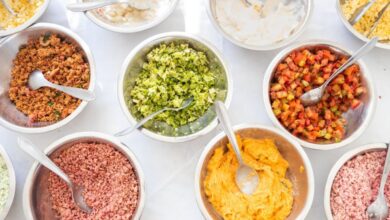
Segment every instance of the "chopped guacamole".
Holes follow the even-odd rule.
[[[178,112],[171,111],[167,111],[155,117],[154,120],[165,122],[169,125],[175,128],[185,125],[196,120],[202,116],[213,103],[217,95],[217,89],[215,88],[216,80],[216,74],[209,69],[209,61],[205,53],[196,50],[192,48],[187,44],[181,44],[171,43],[170,45],[162,44],[155,48],[145,56],[147,60],[143,65],[142,69],[136,80],[133,88],[125,88],[130,95],[128,106],[132,106],[131,110],[136,117],[141,118],[145,117],[165,107],[180,107],[184,101],[192,96],[194,99],[193,103],[187,108]]]

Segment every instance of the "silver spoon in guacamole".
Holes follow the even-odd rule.
[[[253,194],[257,187],[259,183],[259,177],[255,169],[246,165],[243,160],[241,154],[239,146],[228,116],[227,110],[223,102],[217,100],[214,105],[215,105],[215,109],[219,120],[228,138],[228,139],[232,146],[237,157],[238,163],[239,161],[239,166],[236,172],[236,176],[235,178],[237,186],[239,187],[240,191],[248,195]]]
[[[127,135],[128,134],[139,128],[147,122],[152,119],[156,116],[166,111],[179,111],[185,109],[190,106],[193,102],[194,101],[194,97],[191,96],[191,97],[183,101],[182,105],[178,108],[174,108],[166,107],[158,111],[153,113],[139,121],[135,126],[127,128],[115,134],[114,136],[118,137]]]

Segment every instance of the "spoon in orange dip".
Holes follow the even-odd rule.
[[[236,172],[235,180],[238,187],[239,187],[240,191],[248,195],[253,194],[259,184],[259,178],[257,173],[255,169],[245,164],[242,157],[238,143],[230,122],[226,107],[225,107],[224,103],[220,101],[216,101],[214,105],[215,105],[215,109],[219,120],[232,146],[237,157],[238,163],[239,161],[239,166]]]

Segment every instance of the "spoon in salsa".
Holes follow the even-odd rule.
[[[368,42],[363,46],[356,52],[343,64],[319,87],[314,89],[312,89],[306,92],[302,95],[300,97],[301,103],[305,106],[313,105],[319,102],[322,98],[324,94],[327,87],[333,79],[354,63],[373,49],[378,41],[378,37],[375,37]]]
[[[237,140],[230,122],[226,107],[225,107],[224,103],[220,101],[216,101],[214,105],[219,120],[228,138],[228,139],[232,146],[236,155],[239,165],[238,169],[237,169],[235,178],[237,186],[239,187],[240,191],[248,195],[253,194],[257,187],[259,183],[259,177],[255,169],[251,168],[252,167],[247,166],[243,160]]]

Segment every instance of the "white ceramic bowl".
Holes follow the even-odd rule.
[[[131,81],[127,84],[133,84],[145,60],[145,55],[155,47],[162,43],[179,42],[188,43],[197,50],[204,51],[210,60],[210,66],[216,66],[221,77],[217,80],[223,86],[227,93],[223,99],[224,102],[227,107],[229,106],[232,98],[233,85],[231,77],[227,66],[223,60],[221,55],[216,48],[206,41],[192,34],[179,32],[170,32],[157,35],[147,39],[134,48],[124,61],[118,83],[118,96],[121,107],[125,115],[132,125],[137,123],[136,119],[129,110],[126,104],[125,95],[124,96],[125,81]],[[215,114],[211,107],[210,108],[203,117],[190,124],[197,123],[198,128],[194,129],[189,125],[184,131],[191,130],[184,134],[180,135],[166,135],[162,134],[166,130],[153,131],[142,127],[141,132],[148,136],[157,140],[168,142],[182,142],[191,140],[206,134],[212,130],[217,126],[217,119]]]
[[[88,90],[94,91],[96,76],[95,63],[91,52],[87,44],[74,32],[62,26],[54,24],[44,23],[38,23],[20,32],[8,37],[7,39],[0,44],[0,54],[2,54],[2,58],[0,60],[0,96],[8,91],[11,76],[12,62],[18,52],[21,45],[26,44],[29,38],[34,37],[38,37],[48,32],[57,33],[65,37],[80,47],[89,63],[90,71],[90,82]],[[4,104],[7,102],[5,110],[0,111],[0,125],[1,125],[11,130],[22,133],[42,133],[54,130],[65,125],[79,115],[86,106],[88,102],[84,101],[76,108],[74,112],[64,119],[53,124],[39,127],[27,127],[26,122],[25,115],[17,110],[12,102],[8,100],[8,96],[4,95],[7,100],[3,100]]]
[[[135,26],[133,27],[124,25],[116,24],[106,21],[93,11],[90,11],[86,12],[86,16],[92,21],[99,26],[103,28],[114,32],[125,33],[133,33],[138,32],[149,29],[156,26],[162,22],[170,16],[173,12],[179,0],[169,0],[169,7],[162,13],[154,19],[144,23],[145,24]],[[78,0],[78,2],[82,2],[84,0]]]
[[[137,220],[141,217],[146,198],[145,191],[145,180],[143,171],[136,157],[130,149],[116,138],[106,134],[95,132],[81,132],[77,133],[71,134],[60,139],[49,145],[44,151],[47,155],[58,154],[64,149],[71,146],[75,143],[94,141],[100,143],[105,143],[110,145],[123,154],[129,160],[133,167],[139,183],[139,199],[133,219]],[[23,209],[27,220],[43,220],[41,219],[37,219],[36,216],[42,214],[44,220],[45,219],[55,220],[54,214],[49,204],[44,201],[40,201],[43,199],[48,199],[47,183],[47,179],[49,174],[48,169],[45,168],[36,161],[32,166],[28,174],[23,191]]]
[[[303,220],[308,213],[313,202],[315,183],[311,163],[303,149],[296,141],[284,133],[274,128],[253,124],[243,124],[234,126],[234,130],[244,138],[246,137],[258,139],[269,138],[274,140],[276,145],[284,158],[289,162],[289,168],[287,172],[287,177],[292,181],[293,185],[294,204],[288,220]],[[198,205],[205,219],[210,220],[221,220],[221,218],[208,201],[203,188],[203,182],[207,172],[207,165],[216,148],[228,142],[225,133],[220,133],[209,142],[204,149],[197,164],[195,175],[195,192]],[[305,167],[303,173],[302,171],[301,166]]]
[[[204,0],[205,2],[207,13],[211,21],[218,31],[227,39],[236,45],[247,49],[260,51],[264,51],[277,49],[285,46],[291,43],[299,37],[303,33],[307,26],[307,24],[311,16],[313,9],[313,0],[304,0],[305,4],[305,15],[298,29],[291,35],[287,38],[277,43],[268,45],[261,45],[259,46],[246,44],[239,41],[224,31],[216,19],[215,10],[215,0]]]
[[[341,2],[344,0],[336,0],[336,7],[337,13],[340,19],[346,28],[354,35],[361,40],[365,42],[367,42],[371,39],[369,39],[365,36],[356,30],[354,28],[348,21],[345,17],[342,11],[341,6]],[[376,45],[376,47],[377,47],[390,50],[390,43],[382,43],[378,42]]]
[[[10,159],[4,148],[0,145],[0,158],[1,156],[4,160],[8,169],[9,181],[9,192],[7,200],[4,207],[1,209],[0,207],[0,219],[5,219],[12,205],[14,199],[16,187],[16,181],[14,168]]]
[[[263,83],[263,97],[266,111],[273,124],[288,134],[292,138],[296,139],[302,145],[309,148],[321,150],[330,150],[345,146],[358,138],[367,128],[375,111],[377,97],[372,79],[369,70],[361,59],[357,62],[361,69],[362,74],[361,74],[363,82],[367,88],[367,94],[362,97],[362,100],[364,104],[364,108],[361,121],[360,119],[358,128],[354,131],[349,132],[348,136],[338,143],[312,143],[297,137],[290,133],[279,121],[273,113],[269,93],[270,84],[275,70],[280,61],[290,54],[292,51],[307,47],[317,47],[319,46],[332,49],[340,53],[351,55],[351,51],[335,43],[324,41],[314,40],[307,42],[299,43],[288,47],[281,51],[271,62],[266,71]]]
[[[0,30],[0,38],[5,36],[13,34],[21,31],[32,25],[34,23],[42,16],[48,7],[50,0],[44,0],[44,2],[33,16],[28,20],[24,23],[14,28],[5,30]]]
[[[324,196],[324,205],[326,216],[328,220],[333,220],[333,217],[331,209],[330,200],[330,196],[333,183],[334,180],[341,167],[347,162],[351,159],[358,155],[368,152],[380,150],[385,150],[387,149],[386,144],[382,143],[376,143],[374,144],[370,144],[358,147],[351,150],[343,154],[339,160],[335,163],[329,173],[325,187]]]

